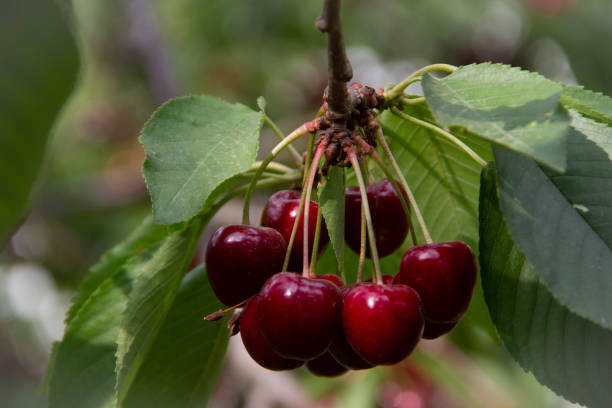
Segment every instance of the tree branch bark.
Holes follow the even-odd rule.
[[[341,22],[341,0],[324,0],[323,10],[321,14],[317,19],[315,23],[316,28],[323,32],[327,33],[328,45],[328,95],[327,97],[328,107],[327,117],[334,124],[345,124],[350,111],[348,100],[347,87],[347,82],[351,80],[353,74],[351,65],[346,54],[343,38]]]

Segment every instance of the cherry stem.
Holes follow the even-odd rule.
[[[323,139],[319,144],[316,149],[308,172],[307,183],[303,188],[305,189],[304,211],[303,232],[303,269],[302,273],[303,277],[309,277],[309,253],[308,249],[309,239],[308,231],[309,227],[309,218],[310,200],[315,177],[318,167],[319,162],[327,145],[327,144]]]
[[[266,124],[270,127],[280,140],[283,140],[285,136],[284,135],[276,124],[268,115],[264,113],[264,120]],[[291,145],[287,146],[288,151],[293,158],[294,161],[299,168],[303,167],[302,166],[302,158],[298,151]]]
[[[419,208],[413,193],[409,186],[394,157],[386,141],[381,128],[379,127],[376,131],[376,137],[392,166],[399,179],[401,185],[404,189],[407,195],[423,234],[425,240],[427,244],[433,243],[433,241],[426,225],[425,221]]]
[[[395,86],[389,91],[384,94],[386,102],[387,101],[394,99],[398,97],[403,93],[404,89],[414,82],[419,81],[424,73],[429,72],[438,71],[442,71],[452,73],[456,71],[457,67],[447,64],[433,64],[424,67],[414,72],[407,77],[402,81]]]
[[[366,249],[366,224],[363,206],[361,206],[360,217],[360,245],[358,265],[357,278],[357,282],[361,282],[363,278],[363,271],[365,259]],[[368,171],[367,166],[367,161],[364,163],[360,161],[360,165],[366,166],[362,170],[363,174],[367,175]],[[365,180],[367,176],[363,178],[366,184],[369,184],[367,180]]]
[[[304,206],[305,200],[305,191],[303,187],[302,192],[298,209],[288,244],[284,260],[283,265],[282,271],[286,271],[289,263],[291,254],[298,228],[300,218],[301,218]],[[305,168],[309,168],[312,157],[312,149],[314,141],[314,134],[311,134],[309,138],[308,148],[307,153],[305,164],[304,163]],[[307,175],[305,171],[302,178],[302,187],[305,185]]]
[[[393,114],[405,120],[409,121],[434,132],[442,136],[457,146],[466,153],[481,166],[486,167],[488,163],[483,159],[467,145],[449,132],[433,124],[419,119],[405,113],[394,107],[391,110]]]
[[[400,199],[401,204],[406,216],[409,226],[409,230],[411,234],[413,245],[417,245],[417,239],[412,221],[410,207],[404,195],[400,186],[387,167],[381,157],[373,148],[370,154],[392,184],[394,188]]]
[[[363,176],[359,164],[358,160],[353,147],[350,147],[345,150],[354,170],[357,181],[359,185],[362,201],[362,207],[365,217],[370,249],[375,272],[374,279],[375,283],[383,283],[378,253],[376,246],[375,237],[369,205],[367,198],[367,192]]]
[[[320,241],[320,237],[322,225],[322,210],[317,211],[317,217],[316,221],[315,234],[313,243],[313,247],[311,255],[310,272],[310,276],[312,277],[316,276],[316,266],[318,254],[318,250]]]
[[[226,313],[242,306],[251,298],[248,298],[235,305],[229,307],[225,309],[221,309],[208,315],[204,317],[204,320],[210,321],[214,321],[218,320],[223,317]]]
[[[294,170],[294,169],[277,162],[272,161],[268,163],[266,171],[271,172],[282,174],[286,174],[291,173],[298,170]],[[257,171],[262,164],[262,161],[255,161],[249,169],[248,172],[253,172]]]
[[[309,133],[314,130],[313,128],[315,127],[313,122],[306,122],[295,130],[274,147],[268,156],[264,159],[254,175],[248,188],[244,199],[243,216],[242,222],[246,225],[250,225],[249,215],[250,203],[253,191],[257,182],[270,162],[285,148],[291,143],[304,135]]]

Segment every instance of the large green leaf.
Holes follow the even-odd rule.
[[[204,321],[202,317],[215,310],[219,310],[222,306],[213,293],[202,265],[187,275],[160,331],[137,375],[122,405],[127,408],[144,407],[148,408],[185,407],[204,407],[214,387],[223,361],[229,336],[226,326],[227,319],[211,322]]]
[[[571,133],[568,148],[568,169],[564,174],[540,167],[531,160],[503,149],[495,149],[502,208],[514,239],[541,275],[542,279],[558,301],[577,314],[605,327],[612,328],[612,242],[612,128],[583,117],[573,111],[573,126],[578,130]]]
[[[143,168],[145,178],[152,200],[155,223],[170,224],[186,220],[194,216],[201,210],[210,194],[223,182],[249,169],[255,159],[257,153],[259,132],[263,123],[263,113],[254,111],[240,104],[233,104],[208,96],[191,96],[174,99],[166,103],[155,112],[145,126],[140,139],[146,151],[146,158]]]
[[[333,165],[329,170],[326,182],[320,186],[318,190],[319,202],[326,224],[331,243],[339,268],[340,273],[344,278],[344,227],[345,219],[344,215],[345,203],[345,174],[344,169]]]
[[[56,117],[71,91],[77,78],[78,66],[78,52],[69,28],[67,19],[55,1],[43,0],[35,0],[27,2],[14,1],[3,2],[0,17],[0,51],[2,71],[0,78],[0,197],[0,247],[24,215],[30,196],[30,192],[39,172],[43,159],[48,137]]]
[[[603,94],[590,91],[577,86],[565,86],[561,98],[561,102],[567,107],[574,109],[584,115],[605,123],[612,126],[612,98]]]
[[[147,217],[136,230],[135,230],[123,241],[102,255],[98,263],[92,267],[72,300],[71,306],[67,314],[66,323],[69,324],[72,319],[92,293],[109,277],[117,273],[122,265],[130,258],[136,255],[144,249],[149,247],[162,240],[167,236],[167,227],[157,225],[153,223],[152,217]]]
[[[407,181],[414,193],[433,239],[439,241],[461,240],[467,242],[476,252],[478,247],[478,199],[480,166],[463,151],[449,141],[430,131],[385,112],[379,119],[392,151]],[[479,284],[467,316],[495,337],[494,330],[487,313]],[[469,138],[462,134],[455,135],[486,160],[490,160],[492,156],[489,143],[474,137]],[[386,273],[396,273],[404,250],[412,243],[407,239],[401,250],[381,261]],[[414,116],[431,122],[433,119],[426,107],[413,107],[404,111]],[[413,223],[418,231],[418,226],[413,216]]]
[[[612,389],[607,385],[612,384],[612,332],[582,318],[557,302],[539,277],[537,272],[510,235],[510,230],[501,212],[493,168],[483,170],[480,200],[480,261],[482,282],[489,310],[505,346],[526,371],[531,371],[539,381],[566,398],[593,408],[608,407],[612,398]]]
[[[143,268],[141,273],[137,276],[130,294],[126,308],[123,314],[119,328],[116,371],[117,375],[116,391],[119,405],[127,393],[157,336],[164,322],[177,294],[182,279],[193,256],[205,223],[201,217],[196,217],[185,228],[174,233],[168,237]]]
[[[49,391],[48,398],[50,408],[112,407],[113,403],[115,380],[115,356],[121,316],[127,304],[127,299],[136,278],[161,244],[158,244],[131,258],[120,267],[118,271],[105,279],[85,300],[68,324],[63,339],[55,348],[53,363],[50,367]]]
[[[426,74],[422,82],[424,94],[436,120],[446,128],[457,127],[464,128],[496,144],[529,156],[540,162],[561,170],[566,168],[566,143],[569,130],[570,117],[558,101],[563,90],[562,85],[551,81],[537,74],[502,65],[487,63],[462,67],[442,80]]]

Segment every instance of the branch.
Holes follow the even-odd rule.
[[[328,118],[333,122],[345,122],[350,112],[348,104],[347,83],[353,76],[351,65],[346,54],[342,32],[340,10],[341,12],[341,0],[324,0],[323,10],[321,14],[317,19],[315,23],[316,28],[323,32],[327,33],[328,43]]]

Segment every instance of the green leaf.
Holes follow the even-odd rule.
[[[433,239],[439,241],[463,240],[477,252],[478,244],[478,203],[480,166],[463,151],[447,140],[432,132],[397,117],[387,111],[378,118],[391,149],[409,185],[412,189]],[[468,318],[495,338],[495,331],[486,310],[481,289],[478,287],[467,315]],[[456,136],[486,160],[490,160],[492,156],[489,143],[480,139],[454,132]],[[409,237],[401,249],[393,255],[381,260],[385,273],[397,273],[402,254],[412,244]],[[434,121],[426,107],[416,106],[410,108],[406,107],[404,112],[424,120]],[[418,231],[418,225],[413,217],[413,224]]]
[[[118,403],[121,404],[158,334],[176,297],[181,281],[194,253],[205,223],[198,217],[192,220],[185,228],[174,233],[168,237],[143,268],[142,272],[136,277],[127,305],[122,317],[119,330],[116,368],[117,376],[116,390]]]
[[[462,67],[450,75],[442,79],[437,79],[429,74],[424,76],[422,82],[424,94],[436,120],[446,128],[457,127],[466,129],[487,140],[533,158],[556,169],[563,170],[566,166],[566,143],[569,131],[570,117],[558,101],[563,90],[562,85],[551,81],[537,74],[502,65],[487,63]]]
[[[493,169],[485,169],[483,173],[480,203],[480,260],[482,281],[489,310],[504,343],[512,355],[526,371],[532,371],[536,379],[567,399],[593,408],[608,407],[612,397],[612,389],[607,385],[612,383],[612,332],[582,318],[559,303],[540,279],[537,272],[510,235],[510,229],[501,212]]]
[[[558,301],[579,315],[607,328],[612,328],[612,251],[612,160],[612,128],[585,118],[573,112],[573,125],[578,131],[572,132],[568,145],[568,169],[564,174],[540,167],[530,159],[496,147],[494,152],[497,165],[502,209],[514,239],[540,274],[544,282]]]
[[[126,307],[128,296],[136,278],[161,244],[157,244],[129,259],[115,274],[106,278],[85,300],[68,324],[62,340],[55,348],[55,353],[50,375],[48,400],[49,408],[112,407],[113,402],[115,379],[115,355],[117,348],[116,344],[121,316]]]
[[[345,277],[344,266],[344,227],[345,219],[344,215],[345,205],[345,176],[344,169],[333,165],[329,170],[325,184],[320,185],[318,189],[319,202],[327,228],[333,250],[335,254],[338,267],[341,276]]]
[[[153,224],[152,217],[147,217],[136,230],[122,242],[103,254],[99,262],[93,266],[73,298],[66,319],[68,325],[72,319],[92,293],[109,277],[113,275],[119,271],[121,266],[130,258],[136,255],[144,249],[149,247],[162,240],[167,236],[167,227]]]
[[[210,194],[224,181],[249,169],[255,160],[258,148],[259,132],[263,124],[263,113],[254,111],[243,105],[230,103],[208,96],[190,96],[171,100],[160,107],[152,116],[145,126],[140,139],[146,151],[146,158],[143,168],[145,178],[152,200],[155,223],[170,224],[186,220],[194,216],[201,210]]]
[[[203,321],[203,316],[222,307],[212,291],[202,265],[187,275],[173,304],[146,359],[143,363],[122,405],[127,408],[144,407],[148,408],[161,407],[204,407],[216,383],[224,357],[229,337],[226,326],[227,318],[214,322]]]
[[[43,159],[48,137],[56,118],[73,87],[77,77],[79,61],[77,48],[68,26],[67,17],[54,1],[35,0],[28,2],[5,2],[0,13],[0,54],[2,58],[2,74],[0,78],[0,196],[4,198],[0,202],[0,247],[24,216],[29,203],[32,187],[38,175]]]
[[[590,91],[578,86],[565,86],[561,98],[561,103],[565,106],[574,109],[583,115],[605,123],[612,126],[612,98],[603,94]]]

